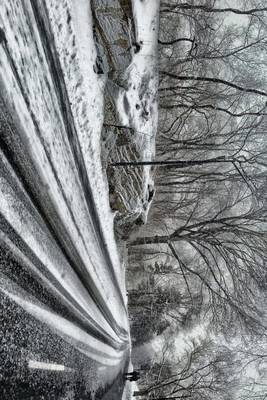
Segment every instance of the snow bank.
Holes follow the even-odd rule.
[[[55,43],[65,80],[72,112],[86,171],[93,191],[93,195],[106,245],[110,255],[118,283],[124,296],[125,286],[113,231],[113,215],[109,206],[108,185],[101,164],[101,150],[100,139],[104,116],[103,112],[105,77],[96,73],[96,65],[97,53],[93,39],[92,18],[90,4],[87,0],[64,1],[59,4],[51,0],[46,0],[47,6],[52,25]],[[104,280],[103,285],[106,287],[110,284]],[[105,280],[106,271],[101,276]]]
[[[132,43],[132,61],[124,73],[122,79],[124,83],[124,87],[119,89],[116,105],[121,125],[127,127],[131,128],[131,136],[130,141],[135,145],[138,155],[138,160],[144,160],[148,161],[152,160],[155,154],[155,138],[157,129],[158,113],[157,97],[158,89],[158,61],[157,52],[158,44],[159,12],[160,0],[155,0],[139,1],[132,1],[133,14],[135,27],[136,43]],[[132,211],[138,214],[142,214],[143,222],[146,223],[146,218],[149,208],[149,191],[152,192],[153,184],[153,178],[151,174],[151,169],[148,165],[142,168],[142,192],[140,197],[140,201],[135,204],[136,209]],[[125,199],[127,198],[127,187],[120,186],[120,196]],[[136,186],[135,178],[133,177],[132,186]],[[133,157],[132,161],[137,161]]]
[[[138,387],[135,382],[131,382],[127,381],[126,382],[123,393],[121,400],[132,400],[134,398],[133,395],[134,391],[138,391]]]

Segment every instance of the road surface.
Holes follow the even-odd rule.
[[[112,220],[108,204],[108,193],[100,162],[100,135],[103,118],[103,82],[94,72],[96,53],[92,39],[90,10],[87,2],[73,2],[63,1],[58,5],[50,1],[3,1],[0,6],[0,236],[0,305],[1,309],[0,378],[1,399],[46,398],[88,398],[95,392],[99,399],[108,387],[117,380],[118,393],[122,387],[122,371],[126,368],[129,354],[129,330],[125,300],[124,272],[121,268],[114,238]]]

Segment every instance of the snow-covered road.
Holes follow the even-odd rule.
[[[3,0],[0,5],[0,236],[1,259],[0,278],[0,295],[14,304],[82,354],[106,366],[115,366],[121,363],[128,348],[128,323],[125,299],[124,272],[121,267],[113,232],[113,217],[109,208],[107,184],[102,171],[100,156],[100,136],[103,119],[103,97],[104,79],[95,73],[96,51],[93,40],[91,14],[89,1],[80,0],[55,2],[51,0]],[[9,309],[2,309],[1,313],[8,313]]]

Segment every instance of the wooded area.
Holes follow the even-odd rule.
[[[161,355],[143,363],[144,376],[136,396],[148,399],[265,399],[267,387],[266,340],[266,298],[267,278],[266,265],[267,247],[266,224],[267,217],[266,184],[267,151],[266,142],[267,121],[266,116],[267,9],[263,0],[234,1],[229,8],[226,1],[204,0],[183,2],[171,0],[161,2],[159,50],[160,77],[159,98],[159,129],[156,144],[156,161],[128,162],[121,161],[113,164],[115,168],[134,168],[141,165],[153,165],[156,183],[156,192],[147,225],[128,242],[130,279],[137,282],[129,288],[129,306],[131,314],[133,336],[137,347],[160,339],[163,344]],[[188,332],[196,326],[205,326],[205,338],[196,341],[192,340],[184,353],[176,356],[175,338],[181,332]],[[251,366],[255,370],[254,377],[247,375]]]

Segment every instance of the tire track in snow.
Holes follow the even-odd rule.
[[[92,217],[91,223],[93,225],[101,252],[109,268],[108,270],[113,272],[113,277],[112,279],[115,285],[116,280],[109,255],[106,248],[103,248],[104,238],[99,222],[99,217],[97,213],[93,198],[92,190],[83,164],[81,165],[80,161],[83,162],[83,158],[81,157],[81,150],[74,148],[76,143],[71,143],[75,161],[82,185],[87,196],[87,201],[88,211]],[[66,248],[66,243],[62,238],[58,236],[58,232],[51,223],[45,212],[45,205],[41,204],[40,200],[27,184],[27,181],[17,168],[16,172],[20,174],[20,179],[24,187],[29,194],[36,208],[46,223],[55,241],[72,267],[77,273],[77,264],[82,264],[83,262],[77,257],[74,263],[72,259],[76,257],[77,253],[72,257],[69,257],[69,252],[73,250],[75,253],[75,246],[71,239],[67,238],[71,245],[71,250],[67,251]],[[80,278],[84,285],[86,287],[90,286],[90,293],[94,299],[95,303],[99,305],[100,310],[113,329],[119,335],[126,336],[128,332],[123,332],[114,319],[101,294],[92,282],[85,281],[83,273],[86,270],[82,270],[83,265],[80,265],[81,271]],[[12,58],[9,51],[7,55],[9,58],[14,77],[30,113],[34,117],[33,113],[29,106],[29,101]],[[60,98],[61,106],[65,107],[66,100],[69,108],[67,94],[64,98],[64,92],[65,89],[60,89]],[[39,138],[41,140],[38,123],[33,117],[32,119]],[[63,77],[62,76],[63,82],[56,82],[56,87],[65,86]],[[71,208],[66,197],[65,200],[67,206],[71,215]],[[12,157],[6,147],[6,154],[12,162]],[[53,168],[51,160],[48,153],[46,151],[46,155],[50,163],[51,168]],[[122,306],[125,307],[124,304],[119,287],[117,289],[122,301]],[[71,113],[69,116],[66,108],[65,113],[66,117],[73,119]],[[69,133],[75,136],[75,132],[71,132],[72,127],[68,125]],[[53,171],[56,181],[57,179],[56,170]],[[12,164],[16,165],[16,160],[13,160]],[[61,187],[61,191],[65,192],[62,187]],[[62,229],[62,226],[57,229]],[[73,121],[70,122],[74,125]],[[2,142],[3,148],[5,147]],[[69,119],[67,119],[69,125]],[[59,182],[57,183],[61,186]]]
[[[11,168],[4,155],[0,152],[0,186],[2,197],[0,211],[0,226],[1,230],[0,235],[1,246],[5,246],[21,264],[26,266],[33,276],[40,280],[44,286],[61,303],[74,315],[76,321],[95,337],[110,345],[115,348],[121,348],[122,343],[114,333],[112,336],[112,330],[108,331],[109,325],[104,326],[105,320],[101,321],[101,319],[97,321],[92,318],[84,304],[79,304],[79,298],[83,295],[81,291],[80,296],[73,297],[74,290],[63,285],[66,279],[59,281],[48,267],[49,257],[46,261],[36,246],[41,242],[45,245],[45,241],[53,255],[54,253],[53,248],[54,244],[50,241],[55,239],[53,238],[49,239],[49,235],[40,216],[34,209],[31,201],[23,191]],[[89,301],[88,306],[89,310],[95,314],[95,304],[92,298],[88,297],[85,301]],[[27,227],[27,222],[31,227],[33,231],[37,233],[34,247],[30,237],[31,233]],[[19,219],[19,215],[25,221],[23,225]],[[61,266],[65,262],[64,259],[60,259]],[[5,206],[7,200],[9,205],[8,210]],[[74,282],[75,275],[69,277]],[[28,244],[25,239],[28,239],[32,245]],[[67,274],[69,272],[63,272],[62,275]],[[44,252],[48,247],[43,247]],[[82,290],[78,286],[76,290]]]
[[[46,39],[46,43],[45,48],[48,53],[48,59],[57,92],[62,109],[63,117],[76,163],[76,165],[84,191],[86,195],[88,210],[91,216],[91,222],[95,231],[99,247],[109,268],[113,282],[116,286],[123,306],[125,308],[120,289],[117,283],[108,252],[104,246],[103,235],[99,223],[99,218],[97,214],[89,181],[83,163],[83,159],[79,145],[65,87],[63,75],[58,62],[54,61],[54,56],[50,47],[51,41],[47,39],[46,32],[41,30],[41,37]],[[71,259],[66,249],[66,243],[62,243],[62,239],[52,225],[47,217],[42,205],[39,200],[28,186],[27,190],[30,194],[34,202],[36,207],[46,222],[55,240],[61,249],[68,261],[72,266],[73,270],[78,274],[81,281],[85,287],[89,288],[90,294],[99,308],[114,330],[119,335],[128,336],[126,331],[122,331],[114,319],[101,294],[100,294],[93,281],[87,273],[82,261],[76,251],[74,245],[69,237],[67,238],[69,243],[71,242],[71,253],[75,255]],[[22,84],[14,62],[6,45],[4,43],[4,47],[14,75],[30,114],[39,138],[42,142],[45,151],[57,183],[61,190],[62,195],[71,215],[72,213],[68,201],[64,195],[64,191],[54,169],[49,155],[45,148],[42,137],[40,133],[38,124],[30,107],[30,104]],[[21,180],[25,183],[25,178],[21,176]],[[75,225],[75,217],[72,215],[73,221]],[[76,226],[78,231],[80,228]],[[72,261],[75,257],[75,262]],[[79,264],[79,269],[76,268]],[[33,5],[36,7],[36,3]]]
[[[65,84],[64,77],[57,54],[54,43],[53,36],[49,23],[48,13],[44,3],[43,5],[46,15],[42,15],[36,1],[30,0],[32,5],[37,24],[45,51],[47,56],[47,60],[51,70],[51,74],[53,78],[62,111],[63,118],[68,136],[69,142],[72,148],[73,153],[76,166],[85,195],[89,212],[91,216],[91,221],[99,244],[99,248],[109,268],[110,275],[119,295],[124,310],[127,311],[124,302],[120,287],[117,281],[112,263],[108,252],[105,245],[104,237],[95,204],[91,186],[87,176],[86,169],[76,130],[71,108],[69,103],[67,89]]]

